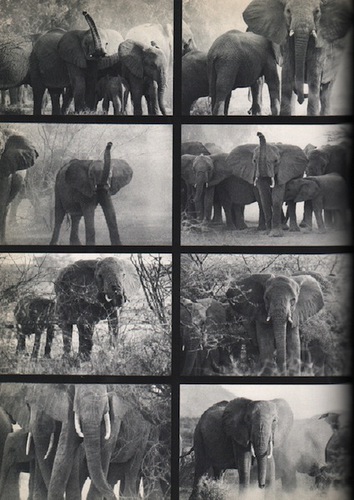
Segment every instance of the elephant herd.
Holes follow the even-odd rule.
[[[210,96],[212,115],[228,115],[232,89],[250,87],[252,96],[252,105],[248,114],[257,115],[262,114],[262,88],[265,81],[269,89],[271,115],[294,115],[295,99],[301,105],[307,97],[307,115],[331,115],[331,94],[346,43],[345,38],[352,25],[352,7],[348,0],[251,0],[242,15],[248,31],[230,30],[218,37],[207,51],[192,49],[182,56],[182,115],[190,115],[192,105],[198,98]],[[305,83],[309,88],[305,92]]]
[[[260,488],[265,488],[268,499],[274,493],[276,479],[280,479],[284,494],[296,493],[297,482],[297,472],[312,477],[313,485],[323,493],[338,473],[338,468],[344,467],[340,460],[350,461],[350,427],[347,414],[328,413],[301,420],[294,420],[293,410],[284,399],[262,400],[255,401],[241,396],[230,401],[221,401],[208,408],[201,416],[195,428],[193,441],[194,459],[194,480],[190,500],[200,498],[203,494],[200,490],[200,479],[204,474],[218,481],[226,469],[238,469],[240,495],[246,494],[252,484],[257,483]]]
[[[33,295],[26,295],[20,298],[14,310],[17,334],[17,354],[25,352],[26,337],[35,334],[32,355],[33,360],[38,357],[42,332],[46,331],[46,339],[44,356],[50,359],[55,324],[59,325],[63,335],[63,356],[67,358],[71,355],[73,325],[77,325],[79,340],[79,348],[78,355],[81,360],[89,360],[92,352],[94,327],[101,320],[107,320],[109,333],[110,345],[115,349],[118,345],[119,323],[119,312],[126,302],[127,298],[124,282],[130,271],[125,262],[114,257],[107,257],[102,259],[80,260],[63,268],[58,274],[54,284],[55,299]]]
[[[51,384],[0,384],[0,449],[1,453],[0,488],[0,499],[19,497],[19,482],[20,472],[29,472],[29,498],[59,499],[63,498],[75,500],[82,498],[82,489],[87,478],[92,479],[87,498],[116,499],[113,488],[120,480],[120,497],[137,499],[141,477],[147,498],[158,498],[164,483],[157,488],[155,470],[149,470],[144,460],[151,457],[150,468],[159,467],[158,460],[167,453],[156,455],[154,448],[169,447],[169,443],[159,439],[159,426],[134,403],[127,392],[122,392],[120,386]],[[12,428],[14,421],[22,427],[19,431]]]
[[[182,184],[181,205],[182,213],[187,219],[205,224],[223,224],[222,209],[224,210],[226,226],[229,230],[241,230],[247,228],[244,218],[244,206],[257,201],[259,209],[259,230],[266,230],[270,236],[283,236],[283,229],[288,229],[286,223],[289,218],[290,231],[300,231],[300,226],[312,230],[312,216],[314,212],[319,232],[326,232],[326,228],[347,229],[349,222],[351,169],[350,148],[347,143],[325,145],[318,148],[309,144],[304,150],[295,145],[278,143],[274,144],[267,143],[265,136],[258,131],[259,144],[243,144],[236,147],[228,154],[223,152],[212,153],[215,148],[212,144],[211,151],[201,142],[182,142],[181,172]],[[304,202],[304,218],[299,227],[296,215],[296,204],[300,202]],[[287,204],[287,215],[283,215],[283,203]]]
[[[104,155],[104,160],[85,160],[73,159],[64,165],[58,170],[55,183],[54,227],[50,245],[58,244],[61,226],[65,216],[69,214],[71,221],[70,244],[75,245],[81,245],[79,237],[79,226],[81,218],[84,217],[86,233],[86,245],[95,245],[95,232],[94,219],[95,211],[98,205],[102,208],[108,228],[111,245],[121,245],[115,209],[111,198],[132,180],[133,173],[132,169],[124,159],[111,159],[112,142],[106,144]],[[30,168],[34,165],[38,154],[34,146],[23,135],[9,134],[3,131],[4,141],[4,146],[0,161],[0,244],[6,244],[6,219],[9,206],[14,199],[19,196],[24,185],[24,179],[20,172]]]
[[[324,353],[318,352],[319,348],[316,344],[311,350],[311,342],[307,342],[301,333],[301,325],[324,308],[324,298],[320,283],[315,273],[299,272],[291,276],[277,275],[268,273],[252,274],[240,278],[231,282],[226,292],[226,297],[219,300],[210,298],[191,300],[182,297],[180,306],[181,336],[181,374],[186,375],[218,375],[235,373],[243,375],[300,375],[305,364],[313,363],[316,374],[320,374],[325,368]]]

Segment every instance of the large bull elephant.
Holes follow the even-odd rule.
[[[89,30],[73,30],[67,31],[59,29],[53,29],[42,35],[35,44],[31,55],[30,66],[31,83],[33,88],[34,102],[34,115],[41,115],[42,101],[44,92],[47,87],[52,98],[52,114],[62,114],[66,113],[72,97],[74,98],[75,112],[80,112],[86,109],[94,111],[96,102],[95,100],[96,86],[100,70],[106,70],[118,64],[118,46],[123,40],[122,34],[114,30],[98,28],[89,14],[84,10],[83,14],[89,26]],[[60,106],[60,97],[65,88],[70,90],[64,95],[63,106]]]
[[[249,144],[239,146],[233,149],[226,160],[228,166],[232,171],[233,175],[240,177],[257,188],[265,219],[265,225],[270,236],[282,236],[281,218],[282,214],[282,205],[284,201],[286,183],[291,180],[303,176],[307,165],[307,157],[301,148],[297,146],[285,144],[268,144],[263,134],[258,131],[257,135],[260,141],[260,146]],[[290,217],[290,230],[297,230],[294,223],[295,219],[294,208],[291,206]]]
[[[104,155],[104,161],[98,160],[72,160],[61,168],[57,175],[55,185],[55,224],[50,245],[54,245],[58,243],[60,228],[66,214],[70,214],[71,222],[70,245],[81,245],[78,232],[80,220],[83,216],[85,220],[86,240],[86,245],[95,245],[94,213],[98,204],[102,207],[107,224],[112,245],[121,245],[115,211],[111,197],[131,181],[133,173],[128,163],[121,159],[111,159],[111,151],[112,143],[108,142]]]
[[[303,274],[289,277],[285,276],[276,276],[272,274],[253,274],[232,284],[226,293],[231,305],[235,311],[245,317],[249,322],[249,333],[251,337],[258,346],[261,365],[260,369],[267,373],[274,374],[274,353],[278,374],[292,374],[301,375],[301,351],[299,327],[302,323],[322,309],[324,302],[321,288],[317,280],[308,274]]]
[[[0,244],[6,244],[6,219],[8,206],[20,190],[23,184],[23,180],[21,176],[17,171],[21,170],[25,170],[33,166],[38,154],[35,148],[28,139],[21,135],[16,134],[10,135],[6,133],[2,132],[0,148],[1,153],[0,162]]]
[[[243,18],[251,31],[267,38],[277,44],[281,45],[283,56],[281,102],[281,115],[292,115],[292,103],[295,93],[299,104],[303,103],[305,98],[304,83],[308,82],[308,100],[307,115],[330,115],[331,92],[344,48],[343,39],[352,25],[352,6],[350,0],[252,0],[243,13]]]
[[[110,342],[113,346],[117,347],[119,328],[119,311],[127,300],[127,293],[126,289],[134,280],[131,269],[123,260],[119,260],[113,257],[107,257],[103,259],[80,260],[62,269],[55,282],[56,302],[56,316],[63,333],[64,355],[69,355],[71,350],[73,324],[77,325],[79,332],[79,356],[84,359],[89,359],[91,353],[93,341],[92,339],[94,327],[100,320],[107,319],[109,328]]]
[[[198,481],[205,474],[209,474],[212,468],[214,479],[219,479],[222,473],[227,469],[238,469],[240,493],[246,493],[250,485],[251,464],[254,458],[257,460],[258,487],[263,488],[273,488],[275,480],[274,452],[282,445],[291,429],[293,422],[293,414],[291,408],[285,400],[281,399],[253,401],[245,398],[237,398],[229,402],[222,401],[212,406],[203,413],[196,427],[194,434],[195,470],[192,494],[189,499],[198,499]]]

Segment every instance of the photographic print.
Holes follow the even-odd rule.
[[[0,24],[0,66],[1,114],[46,115],[85,114],[144,115],[172,115],[173,74],[173,0],[89,0],[85,1],[69,0],[64,1],[48,0],[41,1],[39,9],[37,0],[30,0],[26,3],[1,1],[2,20]]]
[[[0,194],[0,243],[16,245],[81,245],[171,245],[172,233],[172,125],[140,125],[36,124],[0,124],[1,151],[0,166],[1,175]]]
[[[351,408],[349,402],[351,398],[351,386],[347,384],[319,385],[180,385],[180,440],[181,448],[180,471],[180,499],[215,498],[227,500],[237,498],[240,493],[250,499],[274,498],[348,500],[351,496]]]
[[[350,187],[351,183],[351,126],[346,124],[330,125],[186,125],[182,125],[181,170],[181,241],[183,245],[349,245],[351,241]]]
[[[161,498],[170,494],[171,418],[171,387],[165,384],[153,385],[58,384],[2,383],[0,387],[0,416],[1,436],[0,447],[2,459],[0,481],[0,493],[3,497],[24,499],[31,497],[43,499],[53,496],[80,499],[91,498],[93,493],[109,498],[138,498],[141,494],[145,498]]]
[[[351,352],[351,256],[344,254],[295,255],[215,254],[181,254],[181,291],[180,295],[181,375],[202,375],[261,376],[265,375],[320,376],[350,376],[352,359]]]
[[[211,0],[183,0],[183,33],[184,43],[182,47],[182,115],[190,115],[311,115],[349,115],[352,104],[352,3],[348,0],[296,0],[225,0],[218,2]]]
[[[172,263],[171,254],[14,254],[3,253],[0,258],[1,288],[0,292],[1,342],[1,373],[85,374],[98,375],[169,375],[171,368],[171,311]]]

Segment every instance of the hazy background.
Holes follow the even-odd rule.
[[[8,244],[49,244],[53,227],[54,187],[56,175],[61,166],[72,159],[103,159],[104,150],[108,141],[113,142],[111,157],[125,159],[133,170],[133,177],[130,183],[112,197],[115,208],[122,243],[126,245],[171,245],[172,219],[172,125],[138,125],[56,124],[18,124],[0,125],[0,127],[10,127],[13,131],[24,135],[32,141],[39,154],[34,166],[28,170],[28,198],[21,202],[15,224],[8,224],[7,239]],[[95,218],[96,244],[110,244],[108,231],[102,210],[98,206]],[[70,227],[64,219],[59,244],[68,244]],[[80,225],[82,243],[85,242],[83,218]]]

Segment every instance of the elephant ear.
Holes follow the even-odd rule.
[[[131,39],[127,39],[120,44],[118,51],[119,57],[122,62],[136,78],[142,79],[144,75],[143,65],[142,58],[143,60],[144,45]]]
[[[28,139],[21,135],[11,135],[7,140],[0,161],[0,176],[6,177],[14,173],[18,170],[25,170],[33,166],[35,161],[38,157],[38,153],[35,148]]]
[[[309,275],[306,274],[302,275],[292,276],[292,279],[297,282],[300,287],[300,291],[293,319],[295,325],[299,325],[318,312],[323,308],[324,304],[323,296],[321,288],[317,280]]]
[[[81,44],[81,40],[84,35],[88,33],[87,31],[79,30],[72,30],[65,33],[59,41],[58,46],[58,52],[61,58],[66,62],[72,64],[77,67],[83,69],[87,68],[87,62],[85,54]]]
[[[292,428],[294,420],[294,416],[291,408],[287,402],[284,399],[278,398],[271,401],[276,405],[277,411],[277,424],[275,428],[274,439],[274,447],[278,447],[284,443]]]
[[[129,410],[129,406],[124,402],[124,400],[113,391],[109,392],[108,393],[109,405],[109,409],[111,417],[113,421],[117,419],[122,420],[124,416],[127,412]]]
[[[307,164],[307,158],[304,152],[300,147],[292,145],[280,144],[276,144],[280,154],[280,158],[277,176],[277,184],[285,184],[292,179],[303,177]]]
[[[70,414],[71,409],[73,408],[74,390],[74,386],[62,384],[33,384],[31,391],[27,395],[26,401],[31,405],[34,404],[37,410],[41,410],[48,416],[57,421],[65,422]]]
[[[28,407],[25,403],[26,398],[30,385],[31,384],[18,383],[14,384],[10,383],[2,383],[0,386],[0,406],[9,414],[13,421],[18,423],[22,428],[27,429],[29,424],[30,416],[30,412]]]
[[[214,154],[210,155],[211,160],[212,160],[214,168],[213,172],[213,176],[209,182],[209,186],[214,186],[232,175],[232,168],[226,161],[228,155],[225,153]]]
[[[129,184],[132,178],[133,174],[133,170],[125,160],[119,159],[113,159],[111,162],[112,174],[109,180],[110,184],[109,191],[111,195],[115,195],[121,189],[125,186]]]
[[[90,198],[94,196],[96,192],[97,184],[99,173],[103,171],[103,163],[99,161],[95,162],[88,160],[79,160],[73,159],[64,168],[64,174],[66,183],[78,191],[85,196]]]
[[[252,32],[265,37],[277,44],[282,44],[286,39],[288,35],[284,14],[284,3],[279,0],[253,0],[248,6],[243,13],[243,19]]]
[[[254,149],[258,146],[255,144],[247,144],[238,146],[231,151],[226,160],[227,165],[231,170],[233,175],[241,178],[250,184],[253,185],[255,177],[256,167],[253,161],[253,157]]]
[[[236,398],[228,403],[224,410],[222,417],[222,426],[226,435],[230,437],[243,447],[248,447],[250,440],[250,425],[245,418],[247,413],[248,407],[252,400],[245,398]]]
[[[256,317],[259,318],[266,318],[266,313],[264,305],[264,297],[265,287],[268,280],[275,277],[271,274],[254,274],[235,283],[227,290],[226,295],[234,310],[239,314],[247,318],[252,319]]]
[[[194,185],[196,182],[196,178],[195,173],[193,167],[193,163],[196,157],[196,155],[186,154],[181,156],[181,175],[183,179],[186,183],[190,185]]]
[[[352,0],[328,0],[321,2],[321,16],[319,21],[320,27],[318,31],[318,37],[322,38],[327,42],[333,42],[338,39],[344,37],[352,26],[353,18]],[[321,40],[318,40],[317,46],[321,45]]]

